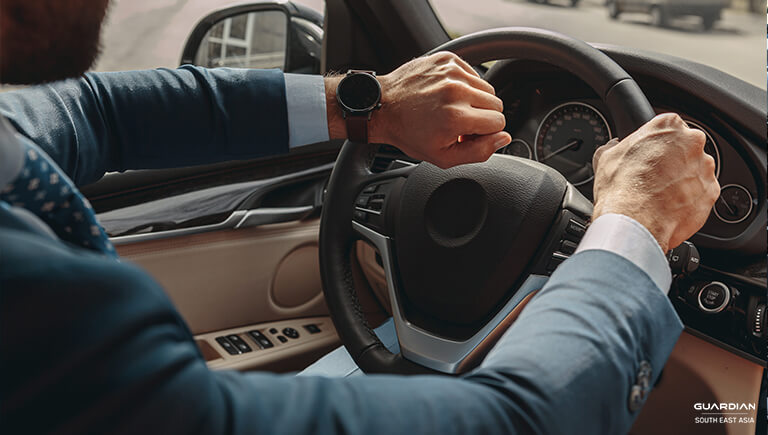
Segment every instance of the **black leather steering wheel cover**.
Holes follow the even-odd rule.
[[[347,141],[342,147],[330,178],[322,212],[319,239],[319,257],[325,299],[340,338],[354,360],[363,371],[370,373],[420,374],[437,372],[393,354],[386,349],[368,324],[358,300],[352,270],[352,260],[356,238],[352,226],[353,204],[370,173],[368,166],[378,146]],[[537,60],[567,69],[591,86],[607,105],[616,124],[618,136],[624,137],[652,118],[655,114],[648,100],[631,77],[605,54],[585,43],[554,32],[528,28],[506,28],[486,31],[460,37],[436,48],[430,52],[453,51],[473,65],[492,60],[507,58]]]
[[[378,146],[346,141],[342,148],[330,177],[323,206],[319,238],[319,254],[321,275],[326,301],[338,334],[355,362],[366,372],[375,373],[423,374],[436,372],[405,359],[400,355],[389,352],[370,327],[360,305],[355,288],[351,262],[356,238],[351,227],[354,201],[363,186],[363,182],[370,173],[367,168],[367,164],[372,158]]]

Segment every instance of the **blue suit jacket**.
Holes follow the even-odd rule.
[[[436,433],[626,433],[637,414],[626,406],[642,362],[649,361],[655,380],[682,329],[669,301],[644,272],[623,258],[604,251],[585,251],[564,262],[480,367],[461,378],[376,376],[336,379],[208,370],[184,322],[158,284],[140,269],[64,244],[0,206],[0,433],[269,433]],[[0,111],[23,134],[45,149],[78,184],[95,181],[106,171],[177,166],[277,154],[288,151],[287,127],[283,77],[279,71],[209,70],[187,67],[177,70],[91,74],[83,78],[0,95]]]

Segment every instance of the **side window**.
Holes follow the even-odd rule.
[[[99,182],[82,189],[93,205],[110,236],[133,236],[182,231],[203,231],[227,228],[234,224],[239,228],[250,225],[297,220],[315,212],[321,201],[322,190],[339,146],[329,142],[292,150],[290,156],[277,156],[246,162],[230,162],[186,168],[148,170],[109,174]],[[191,7],[181,4],[174,6],[159,6],[148,0],[116,3],[105,29],[103,58],[96,70],[127,70],[179,65],[179,54],[182,64],[194,64],[199,66],[265,69],[278,68],[287,72],[319,74],[322,49],[324,0],[307,0],[250,2],[212,11],[203,17]],[[180,54],[177,43],[187,39]],[[166,20],[145,18],[172,15]],[[131,47],[149,47],[153,50],[138,50]],[[153,46],[144,41],[163,41]]]

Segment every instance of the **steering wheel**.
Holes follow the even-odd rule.
[[[556,171],[538,162],[496,154],[485,163],[461,165],[444,171],[426,162],[374,174],[368,169],[378,146],[347,141],[342,147],[329,181],[321,219],[319,244],[321,273],[326,301],[341,340],[358,366],[365,372],[409,374],[428,373],[459,374],[477,365],[535,292],[542,288],[554,268],[566,258],[582,237],[593,205]],[[613,118],[619,138],[628,135],[654,116],[654,111],[636,82],[614,61],[590,45],[558,33],[530,28],[505,28],[473,33],[443,44],[430,52],[453,51],[472,65],[505,58],[541,61],[571,72],[586,83],[601,97]],[[364,240],[375,246],[381,256],[387,282],[393,317],[401,352],[396,355],[387,350],[368,325],[358,300],[352,265],[355,240]]]

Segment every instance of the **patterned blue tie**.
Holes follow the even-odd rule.
[[[45,152],[29,140],[16,134],[16,145],[23,147],[25,161],[21,171],[16,178],[0,190],[0,200],[5,201],[14,206],[26,209],[36,215],[43,221],[64,241],[102,253],[110,257],[117,258],[117,254],[107,235],[96,219],[95,213],[85,197],[80,193],[74,184]]]

